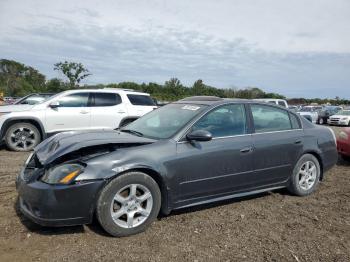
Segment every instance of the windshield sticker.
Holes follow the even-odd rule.
[[[186,105],[182,107],[182,109],[195,111],[199,109],[201,107],[197,106]]]

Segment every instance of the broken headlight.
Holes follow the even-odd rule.
[[[42,181],[49,184],[69,184],[74,181],[74,180],[77,176],[83,172],[84,168],[85,167],[79,164],[64,164],[48,169],[45,173],[43,177],[42,175],[41,181]]]

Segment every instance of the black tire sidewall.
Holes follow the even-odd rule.
[[[12,151],[30,151],[37,145],[41,142],[41,135],[38,129],[33,125],[29,123],[25,123],[25,122],[23,123],[16,123],[12,125],[6,130],[5,137],[5,141],[7,148],[11,150]],[[27,128],[32,130],[38,138],[38,143],[26,150],[20,150],[17,148],[12,147],[10,141],[9,141],[11,133],[16,129],[20,128],[21,127],[27,127]]]
[[[315,191],[319,182],[321,173],[321,168],[319,162],[316,157],[310,154],[304,154],[298,161],[295,166],[293,170],[293,174],[291,178],[290,184],[288,188],[290,192],[296,195],[300,196],[304,196],[309,195]],[[308,161],[312,161],[315,165],[317,170],[317,174],[315,183],[314,184],[309,190],[305,190],[300,187],[299,182],[299,171],[302,165]]]
[[[161,193],[157,183],[148,175],[144,173],[140,172],[128,172],[117,177],[110,181],[102,190],[97,202],[96,213],[99,222],[106,232],[107,232],[113,236],[121,237],[136,234],[144,231],[157,217],[160,209],[161,203]],[[152,210],[149,216],[145,222],[138,226],[134,228],[123,228],[117,225],[113,220],[110,213],[110,208],[111,202],[116,193],[122,188],[130,184],[140,184],[148,188],[152,195],[153,201],[153,205]]]

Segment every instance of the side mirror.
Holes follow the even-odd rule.
[[[61,104],[57,101],[53,101],[55,102],[51,102],[49,105],[49,107],[53,109],[59,107],[60,105]]]
[[[209,132],[205,130],[196,130],[186,135],[187,140],[192,141],[210,141],[212,138],[212,134]]]

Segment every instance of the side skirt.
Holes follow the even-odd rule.
[[[283,185],[285,186],[278,186],[272,187],[256,190],[239,193],[218,197],[200,201],[193,203],[185,205],[179,206],[173,209],[174,210],[191,207],[194,206],[206,204],[230,199],[243,197],[247,196],[261,193],[284,188],[287,186]]]

